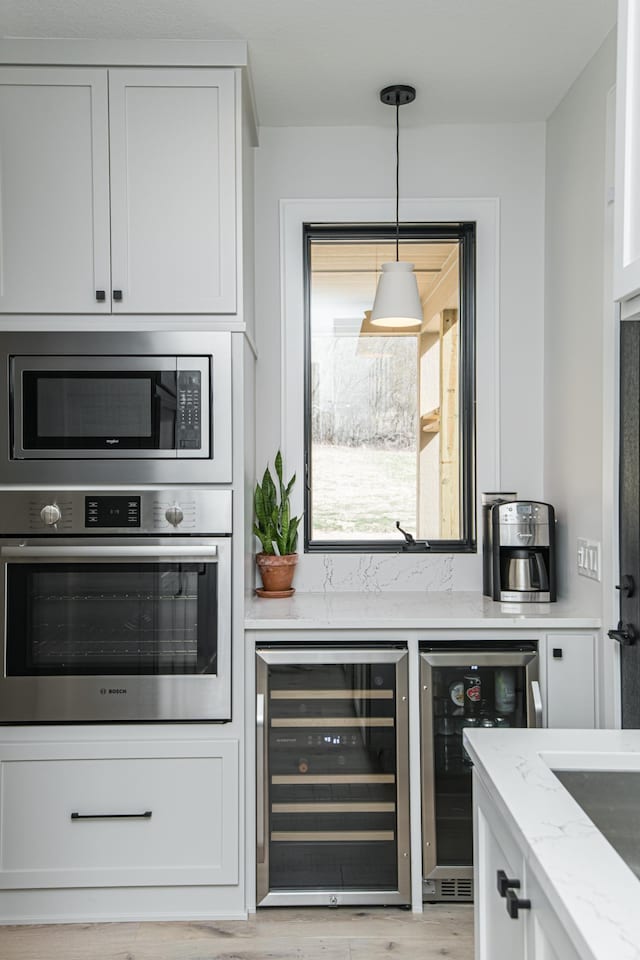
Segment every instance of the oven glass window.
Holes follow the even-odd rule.
[[[25,450],[94,449],[174,449],[175,441],[177,400],[176,371],[95,372],[23,371],[23,446]]]
[[[6,668],[8,676],[156,675],[215,674],[217,670],[217,568],[215,563],[69,563],[9,564],[7,568],[7,643]]]

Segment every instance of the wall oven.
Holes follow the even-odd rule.
[[[87,483],[231,482],[231,333],[128,333],[7,333],[0,335],[0,482],[13,483]]]
[[[3,669],[0,678],[0,723],[230,720],[231,711],[231,491],[176,488],[168,489],[17,490],[4,492],[0,501],[1,602],[3,609]]]

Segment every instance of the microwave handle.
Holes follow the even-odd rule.
[[[125,545],[121,546],[104,545],[88,546],[3,546],[0,550],[0,557],[8,559],[77,559],[123,558],[157,557],[165,559],[172,558],[179,559],[204,558],[217,558],[217,547],[213,545]]]

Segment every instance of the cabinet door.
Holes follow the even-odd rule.
[[[0,889],[158,885],[218,885],[238,883],[238,762],[236,741],[196,741],[163,744],[141,743],[28,745],[21,756],[5,757],[0,764],[2,799],[0,807]]]
[[[584,953],[579,952],[571,942],[567,934],[553,910],[542,885],[538,883],[532,872],[528,869],[527,882],[527,890],[532,904],[530,917],[527,926],[527,960],[580,960]]]
[[[521,853],[513,841],[497,824],[498,812],[490,802],[474,770],[474,870],[475,892],[475,960],[523,960],[526,956],[527,914],[523,912],[514,920],[508,915],[506,899],[499,894],[497,886],[497,871],[504,871],[509,879],[518,881],[521,885],[517,892],[518,897],[526,897],[524,890],[524,860]]]
[[[109,311],[108,294],[110,286],[107,88],[106,71],[98,69],[40,68],[0,68],[0,313],[100,313]],[[105,290],[105,301],[97,300],[97,290]]]
[[[594,636],[590,635],[557,635],[547,635],[547,654],[546,659],[547,681],[547,726],[551,728],[594,728],[595,722]]]
[[[109,71],[113,312],[123,313],[186,314],[235,313],[236,304],[235,80],[233,71],[206,69],[115,69]]]
[[[616,300],[625,300],[640,293],[640,0],[618,0],[618,37],[616,133],[615,210],[614,291]]]

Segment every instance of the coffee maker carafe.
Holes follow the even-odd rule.
[[[555,515],[552,505],[536,502],[514,500],[487,505],[484,528],[484,576],[483,593],[495,600],[522,602],[556,601],[555,570]]]

